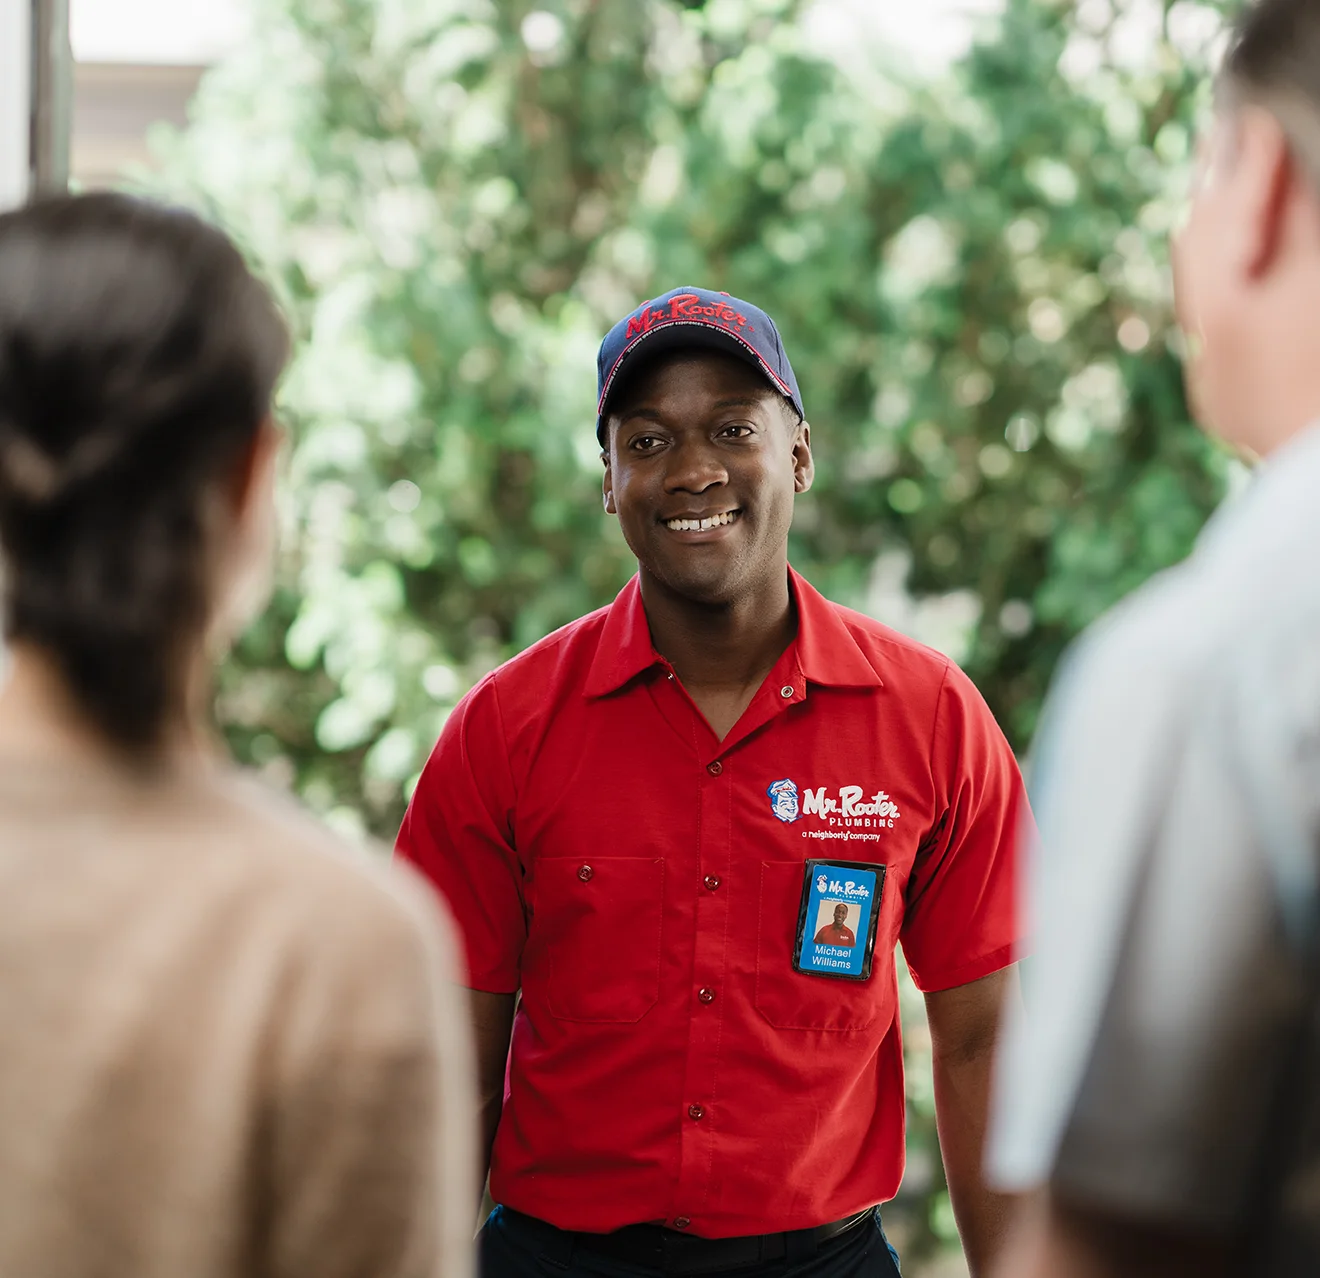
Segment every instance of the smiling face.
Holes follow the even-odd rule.
[[[834,925],[841,928],[846,922],[848,915],[848,907],[844,904],[837,904],[834,909]]]
[[[748,364],[719,352],[684,351],[657,357],[615,394],[607,423],[604,487],[606,510],[618,516],[623,534],[647,577],[685,599],[708,605],[729,604],[784,581],[794,495],[809,489],[813,473],[808,425],[796,422],[784,399]]]

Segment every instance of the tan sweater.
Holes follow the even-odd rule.
[[[429,892],[397,868],[368,861],[263,787],[226,771],[147,788],[103,768],[53,771],[0,758],[0,1276],[20,1278],[467,1278],[474,1217],[469,1047],[460,993],[452,983],[450,928]]]

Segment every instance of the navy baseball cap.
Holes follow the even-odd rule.
[[[607,400],[623,369],[640,354],[653,355],[669,349],[693,347],[721,350],[740,358],[760,371],[775,389],[789,401],[801,418],[805,418],[799,388],[774,322],[761,309],[725,293],[693,287],[680,287],[644,304],[615,325],[602,342],[598,356],[597,438],[604,445]]]

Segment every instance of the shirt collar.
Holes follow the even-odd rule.
[[[798,607],[799,627],[795,643],[798,665],[807,682],[836,687],[883,687],[879,673],[857,643],[839,611],[790,566],[788,579]],[[664,660],[654,649],[640,591],[639,579],[635,574],[608,609],[593,662],[583,687],[587,698],[602,697],[618,690],[635,677]]]
[[[789,571],[790,585],[798,605],[799,627],[796,642],[798,666],[808,682],[835,687],[884,687],[879,673],[857,642],[839,610],[790,567]]]
[[[634,574],[607,611],[594,657],[584,685],[584,695],[591,698],[604,696],[616,691],[640,673],[661,662],[661,657],[654,649],[641,597],[639,578]]]

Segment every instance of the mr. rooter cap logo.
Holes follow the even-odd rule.
[[[656,308],[650,303],[638,314],[630,317],[627,322],[626,339],[630,340],[660,325],[677,322],[698,322],[721,325],[734,332],[739,332],[747,326],[750,320],[728,303],[705,301],[698,294],[679,294],[669,299],[667,307]]]

